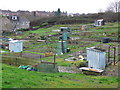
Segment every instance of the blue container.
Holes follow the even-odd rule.
[[[106,37],[104,38],[103,39],[103,43],[109,43],[110,42],[110,38]]]

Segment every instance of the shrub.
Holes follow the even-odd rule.
[[[20,29],[16,30],[18,31],[24,31],[24,29],[22,28]]]
[[[47,38],[44,36],[40,36],[41,38],[41,40],[45,40]]]
[[[46,22],[41,25],[43,26],[47,26],[49,24]]]
[[[87,65],[87,61],[80,60],[78,61],[74,61],[73,65],[74,64],[77,68],[83,67],[86,67]]]

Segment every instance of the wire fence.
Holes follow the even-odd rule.
[[[19,66],[20,65],[33,65],[40,62],[38,59],[34,59],[26,58],[20,56],[8,55],[2,55],[2,63],[8,64],[11,65]]]

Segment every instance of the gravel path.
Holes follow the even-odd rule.
[[[58,71],[60,72],[73,73],[80,73],[80,70],[74,67],[70,67],[58,66]]]

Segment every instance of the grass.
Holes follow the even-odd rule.
[[[45,55],[44,53],[40,53],[28,51],[23,51],[23,54],[25,52],[26,53],[30,53],[34,54]]]
[[[77,41],[80,43],[78,45],[74,44],[68,44],[68,48],[72,49],[71,50],[70,52],[60,56],[59,58],[55,58],[57,59],[57,63],[59,63],[59,65],[66,66],[72,65],[70,63],[66,62],[63,63],[64,58],[67,58],[69,54],[80,51],[81,50],[85,50],[87,47],[96,46],[100,44],[100,42],[87,42],[83,40],[88,39],[88,40],[92,39],[96,39],[100,40],[104,37],[107,37],[102,34],[105,32],[107,32],[107,34],[110,34],[114,32],[117,33],[117,28],[113,28],[113,27],[117,27],[118,25],[118,23],[112,23],[112,25],[111,27],[111,23],[109,23],[105,25],[100,27],[94,27],[88,30],[89,31],[91,32],[84,32],[80,30],[79,31],[79,32],[74,29],[79,27],[79,30],[83,24],[78,24],[62,25],[55,25],[49,28],[42,28],[37,30],[31,31],[27,31],[23,33],[25,34],[21,35],[18,35],[19,38],[19,36],[23,38],[24,38],[28,36],[30,32],[31,33],[36,33],[36,36],[45,35],[53,34],[55,33],[50,31],[55,30],[60,28],[58,27],[69,27],[73,29],[72,32],[76,32],[81,34],[84,33],[87,35],[82,34],[84,35],[72,35],[69,37],[78,37],[81,39]],[[55,53],[57,52],[57,48],[56,50],[58,43],[57,43],[58,38],[56,37],[52,37],[49,41],[53,41],[57,40],[55,41],[57,42],[53,43],[50,42],[46,44],[45,42],[36,42],[36,40],[27,42],[24,42],[23,45],[29,48],[25,48],[23,52],[28,53],[32,53],[34,54],[45,55],[43,54],[49,51],[53,51],[51,52]],[[42,58],[42,60],[49,61],[53,61],[53,57],[52,56],[50,57]],[[113,43],[109,43],[105,45],[115,45],[115,46],[118,44]],[[109,36],[112,38],[116,38],[116,36]],[[97,29],[100,28],[103,27],[105,27],[101,29]],[[107,28],[110,27],[110,30]],[[89,25],[88,23],[87,25]]]
[[[98,76],[87,76],[82,74],[78,74],[58,73],[48,73],[29,71],[23,70],[16,67],[3,64],[2,69],[2,87],[5,88],[117,88],[118,86],[118,82],[120,82],[120,81],[118,78],[118,77]],[[97,28],[99,27],[94,27],[89,29],[90,32],[82,35],[71,35],[71,37],[78,37],[80,38],[79,43],[78,45],[69,44],[68,46],[71,50],[71,52],[63,54],[64,55],[59,55],[56,57],[56,61],[58,65],[63,66],[71,66],[73,65],[72,62],[64,61],[64,59],[69,57],[68,53],[69,54],[82,50],[84,50],[88,47],[95,46],[97,46],[101,43],[99,42],[87,42],[83,40],[88,39],[88,40],[93,39],[98,39],[98,40],[106,36],[103,35],[104,32],[107,32],[108,35],[111,35],[113,33],[117,33],[118,31],[118,29],[112,27],[118,27],[118,23],[113,23],[111,26],[111,23],[109,23],[107,24],[101,27],[105,27],[101,29]],[[58,34],[55,32],[50,32],[59,28],[60,27],[69,27],[73,29],[72,32],[83,33],[85,33],[83,31],[79,30],[81,28],[82,24],[75,24],[73,25],[56,25],[52,27],[48,28],[43,28],[33,31],[25,31],[23,35],[11,36],[14,38],[18,39],[22,38],[23,39],[29,36],[30,33],[34,34],[35,33],[36,34],[35,37],[36,38],[43,35],[44,36],[51,34]],[[23,52],[26,53],[31,53],[35,54],[44,55],[44,53],[50,50],[51,50],[50,47],[55,48],[53,49],[57,48],[57,43],[50,43],[50,41],[47,45],[45,42],[40,42],[32,41],[30,42],[24,42],[24,46],[29,48],[25,48]],[[27,64],[33,65],[40,61],[37,59],[33,59],[18,57],[13,53],[14,58],[8,57],[9,52],[6,56],[2,55],[3,58],[2,59],[7,61],[8,62],[7,60],[9,60],[14,63],[21,62],[22,65],[24,61],[25,62],[24,65],[29,65]],[[54,57],[52,56],[48,57],[47,57],[40,59],[46,61],[53,62]],[[118,44],[116,43],[107,43],[104,45],[109,45],[118,46]],[[53,41],[58,38],[53,37],[52,36],[51,41]],[[117,38],[115,34],[114,36],[108,36],[111,38]],[[52,51],[56,52],[55,50]],[[75,31],[78,30],[80,31]],[[16,59],[17,57],[17,61]]]
[[[18,39],[24,39],[29,37],[30,33],[35,34],[33,39],[36,39],[36,41],[38,37],[39,38],[41,36],[53,35],[58,34],[58,32],[54,32],[51,30],[58,30],[60,26],[61,27],[70,27],[73,33],[74,32],[83,32],[81,30],[81,26],[84,24],[69,24],[71,25],[67,24],[69,25],[55,25],[51,27],[47,28],[41,28],[37,30],[33,30],[24,32],[23,33],[22,35],[14,35],[10,36],[10,37]],[[104,36],[102,34],[106,32],[107,35],[111,35],[113,33],[117,34],[118,32],[118,28],[117,28],[119,23],[107,23],[103,26],[97,27],[89,27],[90,24],[85,24],[88,25],[89,29],[88,27],[88,31],[92,31],[90,32],[94,34],[90,35],[83,36],[84,38],[87,37],[85,38],[89,37],[87,38],[93,38],[106,37]],[[112,38],[114,37],[115,39],[115,37],[118,38],[115,36],[108,36]],[[102,35],[98,35],[99,33]]]
[[[100,76],[87,76],[82,74],[78,74],[62,73],[46,73],[42,72],[28,71],[20,69],[19,69],[16,67],[3,64],[2,67],[2,88],[117,88],[118,86],[118,82],[120,82],[120,79],[119,81],[118,77],[114,77]]]
[[[41,28],[36,30],[32,30],[23,32],[23,34],[21,35],[9,36],[13,38],[14,37],[17,39],[22,39],[26,38],[31,34],[37,34],[33,36],[35,37],[33,38],[38,38],[40,36],[53,35],[58,33],[56,32],[51,31],[54,30],[59,29],[55,27],[51,27],[49,28]]]
[[[8,49],[0,49],[2,51],[10,52],[9,51]]]

